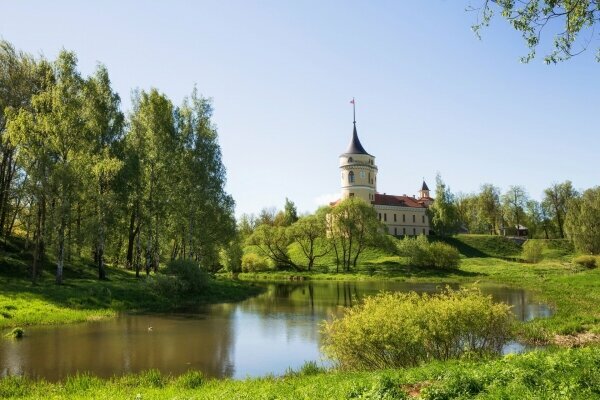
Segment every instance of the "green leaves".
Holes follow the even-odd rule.
[[[358,306],[344,310],[344,316],[324,323],[322,330],[324,334],[324,353],[338,363],[342,369],[363,370],[394,368],[411,366],[434,359],[445,360],[459,357],[467,353],[475,355],[498,354],[511,336],[513,318],[509,306],[503,303],[494,303],[490,296],[484,296],[476,289],[456,290],[447,289],[441,293],[432,295],[414,293],[381,293],[373,297],[367,297],[363,303]]]
[[[573,241],[577,250],[582,253],[600,255],[600,187],[595,187],[584,192],[580,198],[574,198],[569,202],[568,211],[566,216],[565,227],[568,237]]]
[[[529,50],[528,54],[521,58],[522,62],[527,63],[536,57],[536,50],[541,43],[544,35],[551,34],[546,32],[555,32],[551,50],[544,58],[545,64],[555,64],[568,59],[586,50],[594,33],[594,27],[600,20],[600,3],[596,0],[531,0],[523,1],[505,0],[491,1],[485,0],[479,8],[470,7],[469,11],[477,11],[481,19],[472,27],[475,33],[479,38],[481,29],[488,26],[494,15],[494,9],[499,9],[502,17],[507,20],[514,29],[520,32]],[[600,55],[596,58],[600,61]]]

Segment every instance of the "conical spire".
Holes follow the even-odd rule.
[[[424,191],[429,191],[429,189],[424,179],[423,182],[421,190]]]
[[[353,106],[353,133],[352,138],[344,154],[368,154],[360,142],[358,136],[356,127],[355,108],[355,102],[354,97],[351,102]]]

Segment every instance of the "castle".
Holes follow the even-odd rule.
[[[355,117],[352,138],[345,152],[339,156],[339,167],[341,171],[341,196],[343,200],[349,197],[357,197],[373,205],[380,221],[384,223],[389,233],[396,236],[403,236],[430,235],[430,226],[427,208],[433,202],[427,185],[424,180],[418,197],[414,196],[381,194],[377,192],[377,175],[378,169],[375,163],[375,157],[367,152],[362,145],[358,137]]]

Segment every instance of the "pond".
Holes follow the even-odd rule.
[[[440,284],[411,284],[400,282],[367,282],[306,281],[279,283],[255,283],[266,288],[262,294],[241,302],[206,306],[193,314],[177,315],[124,315],[112,320],[51,327],[31,327],[26,330],[27,337],[21,341],[0,340],[0,375],[21,374],[55,381],[76,373],[87,371],[99,376],[106,377],[155,368],[165,373],[177,375],[189,369],[197,369],[212,377],[244,378],[250,376],[281,375],[289,368],[297,368],[310,359],[326,365],[319,352],[320,342],[319,327],[322,321],[343,308],[355,304],[364,296],[374,294],[381,290],[400,291],[434,292],[440,288]],[[480,286],[483,292],[511,305],[517,318],[524,321],[552,315],[549,307],[539,303],[526,290],[496,286]],[[523,346],[512,342],[505,347],[505,352],[523,351]]]

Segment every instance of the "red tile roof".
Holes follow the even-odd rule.
[[[399,206],[404,207],[423,208],[427,207],[422,203],[425,198],[421,199],[417,199],[409,196],[399,196],[383,194],[375,194],[375,200],[371,203],[374,205]],[[330,206],[335,206],[342,200],[340,199],[330,203],[329,202]]]
[[[426,207],[415,198],[408,196],[399,196],[383,194],[375,194],[375,199],[371,204],[378,205],[397,206],[406,207],[423,208]]]

